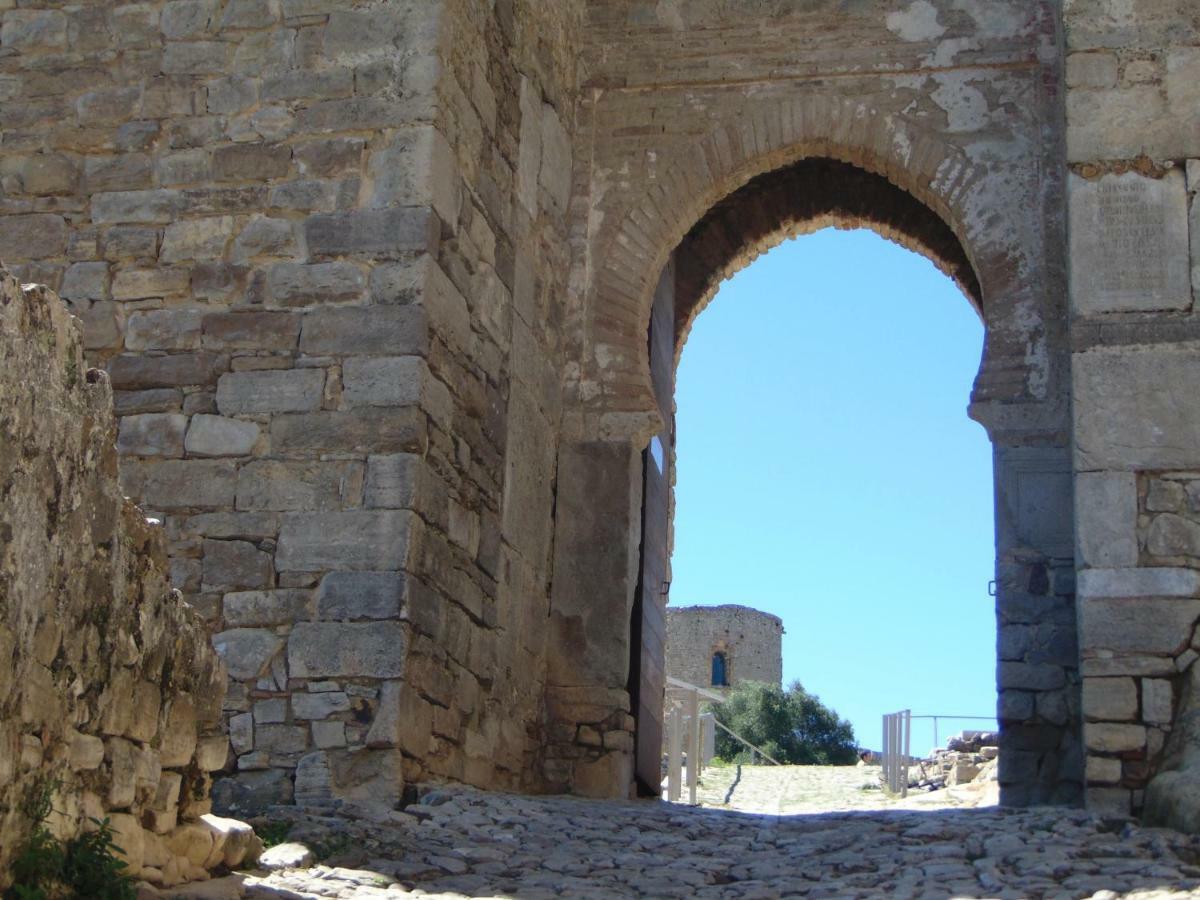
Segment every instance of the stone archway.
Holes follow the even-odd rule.
[[[593,579],[602,575],[616,584],[582,589],[564,581],[557,565],[551,612],[552,644],[569,648],[558,668],[552,650],[547,693],[550,723],[572,722],[576,736],[607,707],[642,719],[646,713],[619,690],[625,683],[615,670],[602,689],[582,683],[604,679],[604,665],[570,663],[581,648],[608,647],[618,659],[639,630],[625,626],[632,608],[652,606],[653,592],[644,591],[645,545],[669,546],[670,500],[656,517],[642,503],[651,496],[643,448],[652,440],[671,446],[673,369],[688,328],[723,278],[786,237],[832,224],[867,226],[929,258],[958,283],[985,320],[985,353],[972,395],[970,415],[986,427],[995,447],[999,717],[1002,724],[1001,778],[1004,803],[1077,802],[1081,799],[1077,656],[1074,617],[1071,475],[1065,411],[1061,298],[1032,275],[1048,266],[1045,228],[1012,203],[1012,185],[954,145],[896,116],[876,114],[869,104],[821,95],[753,106],[674,159],[637,200],[621,210],[607,210],[590,236],[589,364],[580,380],[580,441],[565,446],[560,457],[558,503],[574,520],[556,538],[556,555]],[[630,760],[592,750],[574,764],[576,789],[593,790],[606,779],[629,782]],[[576,492],[584,470],[606,490]],[[631,668],[648,661],[655,651],[641,640]],[[655,523],[667,532],[661,541],[641,532]],[[601,518],[609,540],[597,541],[594,525]],[[561,703],[559,686],[568,684],[571,703]],[[1007,206],[992,202],[1004,192]]]

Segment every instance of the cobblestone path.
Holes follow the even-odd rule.
[[[788,815],[863,810],[966,808],[995,805],[999,797],[996,782],[964,785],[940,791],[913,793],[905,800],[890,799],[880,788],[880,767],[763,766],[729,767],[710,767],[704,771],[698,793],[700,804],[706,807],[775,815]]]
[[[239,876],[203,885],[204,894],[164,892],[164,896],[276,898],[387,898],[401,896],[546,898],[552,897],[841,898],[1152,898],[1200,897],[1200,839],[1067,810],[923,809],[892,808],[812,814],[768,815],[649,802],[629,803],[489,794],[457,788],[435,791],[405,810],[386,817],[327,818],[288,813],[294,821],[289,840],[303,842],[327,857],[324,865],[254,877]],[[783,786],[777,807],[791,810],[794,787]],[[865,773],[842,770],[857,794],[881,794],[856,790]],[[779,773],[772,777],[786,781],[815,773]],[[707,788],[719,790],[715,776]]]

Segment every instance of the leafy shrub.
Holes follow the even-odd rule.
[[[796,765],[851,765],[857,763],[857,747],[852,725],[805,690],[799,681],[795,681],[787,689],[756,682],[743,683],[734,689],[724,702],[714,705],[713,711],[718,721],[781,763]],[[721,758],[743,762],[750,761],[751,752],[719,728],[716,735],[716,754]]]
[[[134,880],[126,870],[128,865],[115,854],[123,852],[115,843],[109,819],[92,819],[94,830],[81,833],[65,843],[56,838],[45,824],[51,810],[51,797],[59,784],[48,779],[36,783],[27,796],[23,811],[34,824],[29,838],[11,864],[12,885],[4,894],[5,900],[136,900]]]

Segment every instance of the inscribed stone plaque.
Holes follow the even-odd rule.
[[[1074,175],[1070,179],[1070,210],[1071,294],[1074,312],[1083,315],[1112,312],[1184,309],[1191,305],[1187,215],[1187,193],[1183,172],[1174,169],[1160,180],[1133,173],[1106,175],[1093,182]]]

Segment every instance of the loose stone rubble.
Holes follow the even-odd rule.
[[[909,766],[909,788],[930,791],[977,781],[993,781],[997,779],[998,743],[999,735],[993,732],[966,731],[949,740],[946,747],[936,749],[925,759],[916,760]]]
[[[407,895],[455,897],[694,897],[698,898],[861,897],[1115,898],[1126,896],[1169,898],[1200,895],[1200,839],[1073,811],[1046,809],[1019,811],[993,809],[914,811],[894,808],[809,815],[770,815],[689,808],[652,801],[632,803],[557,797],[536,798],[439,788],[382,821],[362,819],[307,816],[290,807],[275,811],[294,823],[289,839],[327,850],[326,860],[314,867],[214,882],[204,896],[266,898],[377,898]],[[786,768],[756,770],[776,779],[791,777]]]
[[[206,875],[213,867],[239,864],[258,851],[253,833],[244,823],[210,816],[211,773],[225,766],[229,742],[219,727],[225,675],[199,618],[169,586],[163,530],[123,497],[118,487],[114,421],[108,377],[84,366],[80,326],[47,288],[21,286],[0,267],[0,565],[0,888],[7,885],[7,868],[33,828],[28,812],[32,798],[48,794],[53,809],[47,824],[59,839],[74,837],[90,818],[108,818],[131,874],[168,886]]]

